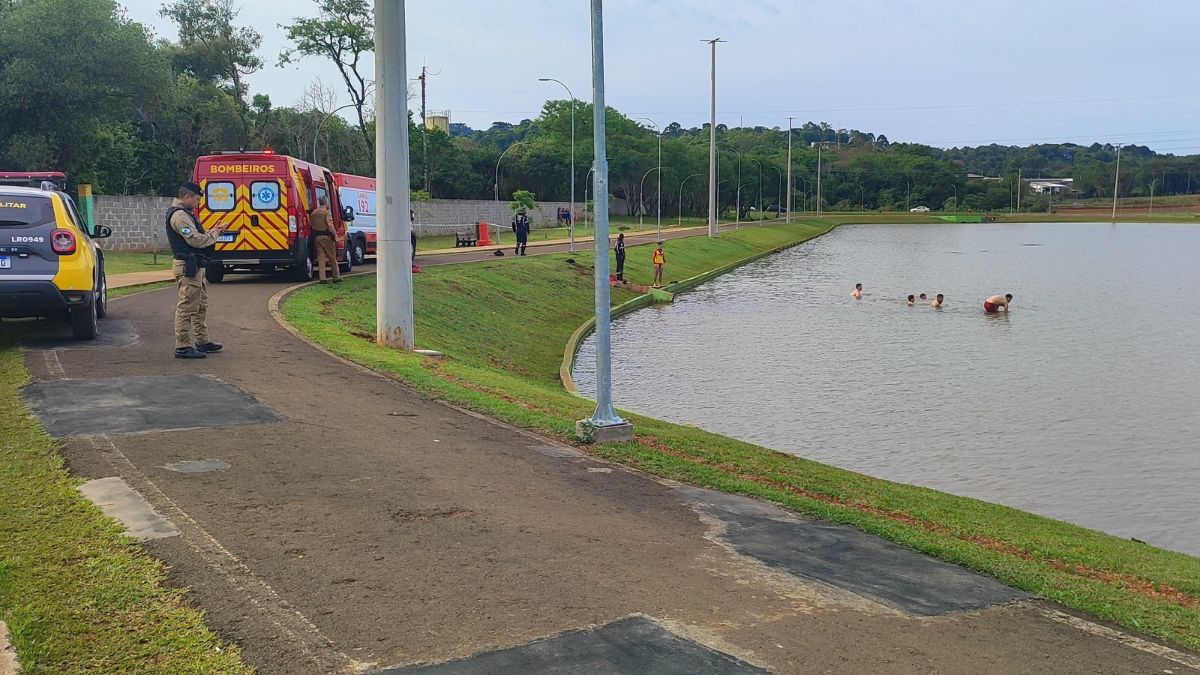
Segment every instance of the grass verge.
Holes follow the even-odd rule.
[[[202,614],[187,602],[183,591],[167,587],[162,564],[146,555],[120,528],[77,492],[78,481],[70,476],[54,442],[35,419],[29,416],[19,392],[29,379],[13,336],[0,339],[0,618],[6,622],[24,672],[85,673],[171,672],[176,673],[249,673],[237,650],[222,644],[205,626]]]
[[[704,431],[628,413],[638,432],[634,443],[586,447],[590,453],[679,481],[770,500],[806,514],[848,524],[931,555],[993,576],[1004,582],[1062,604],[1196,650],[1200,648],[1200,560],[994,504],[874,478],[784,454]],[[339,287],[312,287],[296,293],[283,305],[284,318],[327,349],[396,378],[423,393],[573,443],[574,421],[589,416],[594,404],[563,391],[556,375],[565,342],[576,327],[592,315],[591,256],[577,253],[578,266],[566,264],[564,255],[432,268],[414,279],[419,347],[441,350],[452,358],[436,361],[374,346],[374,277],[359,277]],[[714,241],[702,236],[667,242],[668,280],[681,280],[826,231],[836,222],[870,222],[869,215],[740,230]],[[630,248],[626,277],[641,284],[650,280],[649,246]],[[613,290],[614,305],[634,299],[632,292]]]

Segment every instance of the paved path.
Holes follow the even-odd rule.
[[[47,404],[67,399],[70,411],[42,411],[53,432],[67,437],[63,450],[73,472],[85,478],[121,478],[180,534],[144,542],[147,549],[167,562],[172,582],[187,587],[217,633],[243,646],[246,659],[262,672],[531,673],[552,662],[565,673],[618,672],[1159,673],[1184,671],[1186,657],[1080,621],[991,581],[847,529],[801,519],[758,502],[677,486],[581,455],[575,450],[422,398],[403,386],[327,356],[279,327],[267,310],[268,300],[286,284],[257,277],[236,277],[210,290],[212,332],[227,351],[199,363],[171,359],[172,290],[157,290],[114,301],[106,327],[122,334],[91,348],[74,343],[28,351],[27,363],[37,382],[28,395]],[[71,415],[96,420],[91,436],[78,436]],[[471,657],[475,660],[427,668],[413,664]],[[60,395],[37,397],[58,386]]]

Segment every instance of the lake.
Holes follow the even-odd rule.
[[[1200,251],[1200,225],[1058,224],[845,225],[814,241],[743,267],[664,304],[617,319],[613,326],[614,398],[617,406],[871,475],[987,500],[1200,556]],[[585,341],[574,372],[581,393],[594,394],[594,340]],[[1013,293],[1012,314],[985,315],[981,306],[985,296]],[[945,307],[906,306],[907,294],[946,294]],[[856,281],[865,284],[862,301],[849,296]]]

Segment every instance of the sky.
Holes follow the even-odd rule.
[[[630,117],[648,117],[663,128],[672,121],[693,128],[709,121],[710,47],[701,40],[722,37],[717,56],[718,124],[787,128],[787,116],[885,135],[892,141],[913,141],[941,147],[988,144],[1025,145],[1038,142],[1133,143],[1176,154],[1200,154],[1200,75],[1192,52],[1200,15],[1200,1],[1054,0],[609,0],[605,3],[606,101]],[[589,3],[585,0],[407,0],[407,67],[413,79],[428,65],[428,110],[450,110],[452,120],[477,128],[536,117],[546,99],[567,97],[561,86],[537,81],[540,76],[562,79],[580,100],[592,100]],[[252,93],[267,93],[276,106],[295,104],[305,86],[317,78],[339,89],[339,103],[350,102],[335,67],[315,57],[280,69],[277,56],[289,45],[279,24],[316,13],[313,0],[243,0],[239,21],[262,33],[265,68],[249,78]],[[146,24],[160,37],[176,38],[173,24],[157,15],[162,0],[123,0],[130,18]]]

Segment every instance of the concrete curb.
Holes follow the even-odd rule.
[[[20,671],[20,667],[15,650],[10,641],[6,625],[3,621],[0,621],[0,675],[15,675]]]

